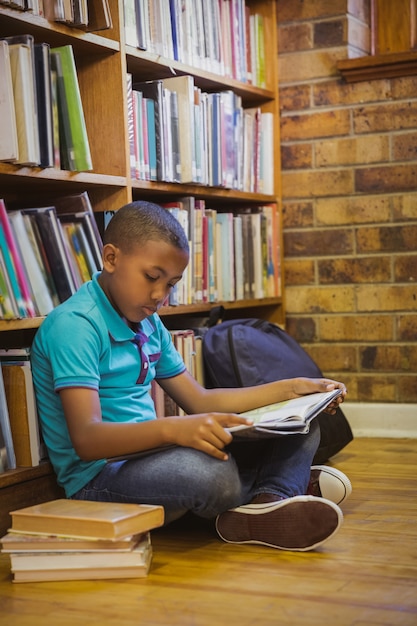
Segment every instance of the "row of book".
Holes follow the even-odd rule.
[[[126,44],[195,67],[200,68],[261,87],[265,87],[265,50],[264,23],[262,14],[251,12],[249,5],[243,0],[152,0],[124,0]]]
[[[272,204],[229,211],[206,207],[206,201],[190,197],[174,202],[161,204],[167,209],[172,212],[181,224],[188,236],[190,248],[190,262],[184,273],[183,278],[172,291],[169,298],[169,305],[184,305],[203,302],[232,301],[281,296],[281,276],[279,238],[279,227],[276,204]]]
[[[112,21],[108,1],[109,0],[0,0],[0,3],[14,9],[22,11],[27,11],[36,16],[43,17],[49,21],[62,22],[69,26],[88,31],[97,31],[112,28]]]
[[[0,40],[0,114],[0,161],[32,166],[52,167],[73,171],[92,170],[92,163],[90,149],[72,46],[66,45],[51,49],[49,43],[35,43],[32,34],[7,37]]]
[[[148,575],[153,555],[150,531],[164,524],[164,510],[162,506],[138,504],[83,501],[59,499],[28,507],[11,512],[11,528],[0,540],[1,552],[9,557],[13,582],[53,581],[97,579],[142,578]]]
[[[131,163],[131,176],[136,179],[185,183],[197,183],[209,186],[219,186],[249,192],[274,194],[274,119],[272,112],[262,112],[260,107],[243,108],[241,97],[231,90],[214,93],[206,93],[196,86],[192,76],[186,75],[137,83],[129,73],[127,77],[129,139]]]
[[[0,349],[0,473],[19,467],[37,467],[41,461],[47,458],[47,452],[43,442],[39,423],[31,369],[30,356],[28,348]]]
[[[16,349],[0,349],[0,473],[19,467],[37,467],[42,460],[47,459],[47,453],[43,440],[39,422],[31,368],[29,347]],[[181,355],[190,374],[204,387],[204,370],[202,352],[202,336],[197,329],[171,330],[172,341]],[[152,387],[152,395],[157,416],[182,415],[182,410],[169,398],[154,380]]]
[[[170,330],[172,340],[176,348],[181,355],[188,372],[204,387],[205,381],[203,357],[202,346],[204,330],[200,328],[189,328],[185,329]],[[184,415],[184,412],[162,388],[153,380],[151,388],[151,394],[154,404],[157,417],[160,418],[168,416]]]
[[[97,271],[101,269],[102,241],[87,192],[56,198],[51,205],[17,210],[7,211],[4,201],[0,199],[0,318],[5,319],[42,316],[47,315],[52,309],[71,295]]]

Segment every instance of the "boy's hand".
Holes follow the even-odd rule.
[[[344,401],[347,391],[345,385],[342,383],[331,379],[323,378],[316,379],[310,378],[295,378],[293,381],[293,389],[294,397],[298,397],[304,395],[314,393],[331,391],[337,388],[341,389],[342,393],[329,404],[324,411],[325,412],[331,414],[335,414],[337,406]]]
[[[174,443],[181,446],[194,448],[203,452],[220,460],[227,460],[228,456],[224,451],[224,447],[232,441],[232,435],[225,428],[238,425],[251,425],[252,421],[236,414],[226,413],[209,413],[205,414],[201,414],[178,417],[171,417],[163,418],[164,423],[168,428],[168,436],[170,443]]]

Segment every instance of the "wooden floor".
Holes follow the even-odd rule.
[[[217,626],[262,626],[286,624],[312,626],[417,626],[417,440],[379,439],[357,439],[331,460],[332,464],[348,474],[353,484],[353,495],[343,506],[345,521],[339,533],[318,551],[307,553],[288,553],[260,546],[234,546],[222,543],[216,537],[210,524],[184,521],[152,533],[154,556],[150,575],[144,580],[127,580],[12,584],[6,555],[0,555],[0,623],[9,626],[74,626],[136,626],[140,625]]]

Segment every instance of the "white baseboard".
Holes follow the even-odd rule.
[[[345,402],[341,407],[349,422],[355,437],[416,438],[417,438],[417,404],[372,403],[361,403]]]

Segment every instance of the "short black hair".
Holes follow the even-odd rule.
[[[126,253],[130,253],[137,245],[143,245],[150,240],[157,241],[161,240],[179,249],[189,253],[189,246],[187,236],[178,220],[166,209],[155,203],[144,201],[134,201],[117,210],[109,222],[104,233],[103,241],[104,245],[110,243],[116,246]]]

